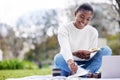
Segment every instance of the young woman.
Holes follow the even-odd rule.
[[[58,39],[60,46],[61,49],[59,54],[57,54],[54,58],[54,63],[56,67],[56,68],[60,68],[62,72],[61,75],[62,76],[68,76],[74,74],[75,74],[78,69],[78,66],[84,65],[81,67],[89,71],[89,73],[83,77],[99,77],[97,76],[99,75],[95,74],[101,66],[102,58],[102,56],[107,56],[112,54],[111,49],[107,46],[103,47],[95,54],[93,54],[90,50],[90,49],[95,48],[97,48],[98,38],[98,33],[96,29],[90,25],[89,24],[89,23],[91,20],[94,13],[92,6],[86,3],[85,3],[81,5],[76,9],[74,16],[75,16],[75,21],[69,23],[63,26],[59,27],[58,34]]]

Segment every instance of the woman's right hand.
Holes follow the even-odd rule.
[[[68,65],[68,66],[72,73],[72,75],[76,73],[78,69],[78,67],[77,63],[70,59],[67,61]]]
[[[90,54],[93,52],[86,50],[79,50],[75,52],[73,52],[73,55],[82,59],[89,59],[90,58]]]

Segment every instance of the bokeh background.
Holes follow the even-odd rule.
[[[90,24],[92,25],[98,30],[99,34],[99,43],[98,47],[101,47],[105,45],[109,45],[112,49],[113,53],[113,55],[120,55],[120,0],[0,0],[0,70],[17,69],[40,69],[46,67],[54,67],[53,63],[54,55],[58,53],[60,49],[57,39],[57,31],[58,27],[62,26],[62,25],[74,20],[74,10],[81,4],[86,2],[91,4],[93,7],[95,12],[91,23]]]

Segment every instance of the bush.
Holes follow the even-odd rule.
[[[112,40],[114,41],[109,41],[109,45],[111,48],[114,56],[115,55],[120,55],[120,42],[117,40]]]
[[[120,55],[120,32],[115,35],[111,35],[107,36],[108,45],[111,47],[113,54],[114,55]]]
[[[0,70],[3,69],[37,69],[39,67],[34,63],[32,63],[27,61],[23,61],[16,59],[12,59],[10,60],[6,60],[0,61]]]

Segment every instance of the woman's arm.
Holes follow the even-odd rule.
[[[61,51],[61,53],[64,58],[66,62],[70,59],[74,60],[73,59],[73,58],[70,46],[69,39],[69,35],[67,29],[63,26],[61,27],[59,27],[58,34],[58,41],[60,45]]]

